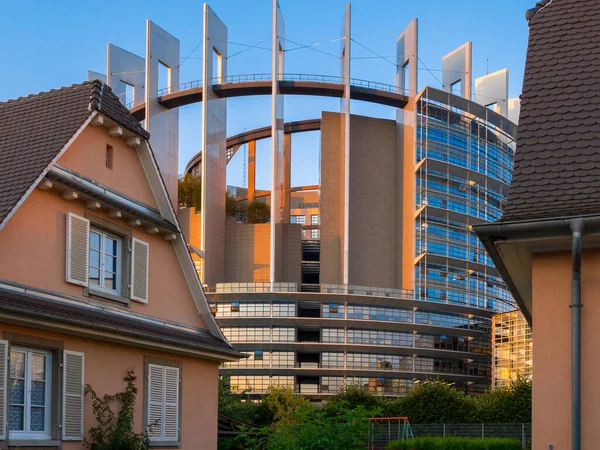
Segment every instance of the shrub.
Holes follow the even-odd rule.
[[[133,429],[135,400],[138,390],[134,382],[137,378],[132,369],[128,369],[124,378],[127,385],[124,391],[113,395],[107,394],[100,398],[89,384],[85,386],[85,394],[91,396],[94,416],[97,422],[97,426],[90,428],[89,439],[84,440],[86,447],[91,450],[150,450],[150,442],[147,429],[140,433],[135,433]],[[114,410],[115,404],[121,405],[116,414]]]
[[[493,438],[465,438],[449,437],[445,438],[435,437],[419,438],[411,440],[398,441],[394,442],[387,447],[387,450],[521,450],[521,444],[518,440]]]
[[[186,173],[185,175],[180,175],[178,181],[178,203],[180,207],[193,207],[199,212],[201,208],[201,178],[190,173]]]
[[[271,210],[269,205],[266,203],[258,201],[253,201],[248,203],[247,208],[247,222],[252,224],[265,223],[269,223],[270,221]]]

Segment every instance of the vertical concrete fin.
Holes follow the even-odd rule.
[[[398,92],[403,92],[412,97],[416,95],[418,87],[418,21],[415,17],[400,35],[397,39],[397,68],[396,81]]]
[[[340,51],[341,67],[341,75],[344,85],[344,92],[341,103],[341,109],[343,125],[340,129],[342,134],[341,140],[343,147],[344,160],[343,171],[343,211],[342,274],[342,281],[345,285],[349,284],[349,246],[350,238],[349,234],[350,206],[350,93],[350,81],[351,75],[350,71],[351,51],[351,4],[347,2],[341,28],[341,47]]]
[[[145,101],[146,65],[144,58],[127,51],[119,47],[109,43],[107,46],[107,75],[106,82],[119,97],[123,103],[130,107]],[[132,86],[132,99],[126,99],[126,85]],[[132,100],[133,105],[127,105]]]
[[[475,101],[480,104],[490,108],[497,112],[503,116],[508,118],[508,69],[506,68],[475,79]]]
[[[179,116],[178,108],[170,110],[159,104],[159,89],[165,89],[160,94],[173,92],[179,87],[180,41],[148,19],[146,23],[145,96],[145,126],[151,136],[150,143],[173,206],[177,207],[178,152]],[[166,69],[167,80],[159,80],[160,64]],[[159,81],[164,84],[159,86]]]
[[[272,49],[272,117],[271,170],[271,218],[270,241],[270,283],[278,281],[281,275],[282,253],[281,224],[283,220],[282,199],[284,192],[284,99],[280,91],[280,81],[283,77],[284,66],[285,32],[285,27],[281,9],[277,0],[273,0]]]
[[[106,83],[107,81],[106,75],[102,73],[94,71],[88,70],[87,75],[87,81],[90,81],[98,79]]]
[[[202,74],[203,91],[202,114],[202,136],[201,140],[202,156],[202,174],[201,203],[202,207],[201,226],[201,249],[204,253],[202,264],[202,282],[211,285],[224,281],[225,271],[225,209],[226,187],[226,145],[227,101],[216,96],[213,86],[226,82],[227,75],[228,39],[228,31],[225,25],[208,5],[203,3],[203,51]]]
[[[469,41],[442,57],[442,89],[447,92],[453,93],[471,101],[472,79],[472,42]],[[455,89],[460,82],[460,90]]]
[[[520,97],[515,97],[508,100],[508,119],[513,122],[513,123],[518,124],[520,112],[521,101]]]
[[[416,97],[418,86],[418,23],[415,17],[397,39],[397,91],[407,93],[410,99],[404,109],[396,109],[396,178],[395,182],[396,192],[396,199],[395,272],[395,287],[405,289],[414,289],[414,269],[413,262],[415,237],[414,232],[415,189],[414,168],[416,161],[415,151],[416,131]]]

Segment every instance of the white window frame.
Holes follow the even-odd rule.
[[[91,270],[94,268],[89,260],[88,275],[88,285],[90,289],[108,293],[114,295],[121,296],[121,291],[123,258],[122,249],[124,239],[123,236],[102,228],[93,225],[90,227],[89,252],[90,256],[92,251],[99,251],[91,248],[92,242],[91,233],[95,233],[100,235],[100,265],[99,270],[100,272],[99,285],[93,284],[91,281]],[[109,238],[115,240],[117,243],[117,253],[116,251],[117,264],[115,276],[116,286],[115,290],[104,287],[104,274],[105,238]]]
[[[11,346],[9,350],[9,354],[13,352],[25,353],[25,382],[24,425],[24,430],[9,430],[10,438],[37,440],[46,440],[51,439],[51,418],[53,407],[51,403],[52,397],[52,352],[45,350],[35,348],[19,346]],[[31,356],[33,353],[42,354],[46,357],[45,378],[46,388],[45,397],[45,432],[30,431],[31,407]],[[8,375],[8,389],[7,428],[10,428],[10,407],[11,403],[10,394],[10,372]]]

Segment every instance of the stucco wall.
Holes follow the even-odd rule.
[[[106,185],[115,190],[146,204],[156,208],[156,203],[149,185],[145,177],[136,149],[126,145],[125,139],[120,137],[111,137],[103,126],[96,127],[88,126],[72,144],[62,157],[58,160],[59,164]],[[113,169],[106,168],[106,145],[113,146]]]
[[[62,342],[65,349],[85,353],[84,382],[91,385],[98,395],[111,394],[122,391],[125,387],[124,377],[127,369],[133,368],[138,377],[136,384],[139,390],[135,406],[135,431],[142,432],[143,402],[145,388],[144,371],[144,357],[160,358],[178,362],[182,365],[181,404],[181,420],[182,450],[210,449],[215,450],[217,446],[218,402],[218,364],[215,362],[151,351],[56,333],[48,332],[0,323],[0,337],[6,332],[15,333],[28,336],[35,336]],[[95,423],[92,412],[91,398],[85,397],[84,428],[86,434]],[[84,448],[82,442],[65,442],[62,447],[66,450],[80,450]]]
[[[554,253],[534,254],[532,265],[533,315],[533,450],[547,450],[551,444],[557,450],[571,448],[571,379],[571,311],[569,307],[571,300],[571,251]],[[600,342],[600,301],[600,250],[585,249],[583,253],[582,272],[582,385],[582,449],[596,449],[600,440],[600,407],[600,385],[597,380],[600,369],[600,354],[597,347]]]
[[[149,300],[147,304],[131,301],[130,306],[121,306],[115,301],[101,300],[120,308],[204,328],[206,326],[198,313],[184,277],[171,242],[164,241],[160,234],[147,234],[142,227],[130,228],[125,220],[117,219],[110,219],[104,210],[87,210],[85,202],[80,200],[67,201],[62,199],[56,191],[46,191],[34,190],[29,197],[0,232],[0,280],[7,280],[73,296],[84,298],[84,288],[67,282],[65,273],[66,237],[66,213],[71,212],[80,216],[85,216],[86,212],[94,215],[121,228],[130,229],[133,236],[150,244],[149,285]]]

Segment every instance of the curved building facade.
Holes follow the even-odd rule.
[[[393,260],[394,236],[394,216],[400,213],[397,196],[385,195],[394,189],[396,173],[406,174],[404,163],[385,169],[397,155],[399,137],[396,121],[351,115],[350,128],[356,134],[351,142],[350,174],[356,173],[355,195],[351,195],[351,222],[350,285],[335,278],[339,253],[331,250],[340,241],[335,213],[340,200],[331,184],[337,181],[334,160],[339,160],[341,114],[323,112],[322,119],[286,124],[287,141],[296,132],[321,130],[321,185],[290,188],[290,222],[283,236],[287,262],[287,281],[270,284],[266,270],[269,224],[246,224],[227,218],[225,282],[205,287],[212,310],[225,335],[240,350],[248,354],[249,358],[222,366],[221,373],[230,377],[234,389],[262,395],[271,386],[288,386],[305,395],[318,398],[337,392],[346,383],[358,383],[381,395],[402,396],[418,381],[434,377],[448,381],[472,394],[490,388],[492,375],[492,315],[515,309],[510,294],[471,228],[475,224],[497,220],[511,177],[516,125],[492,109],[439,89],[426,88],[415,96],[414,163],[411,167],[414,202],[412,220],[414,238],[410,261],[403,261],[385,273],[384,265]],[[229,151],[270,136],[267,129],[250,131],[228,139]],[[252,199],[269,202],[270,191],[249,193],[248,187],[233,189],[240,202]],[[412,290],[394,283],[394,273],[407,268],[414,274]],[[196,155],[185,170],[198,174],[202,155]]]

